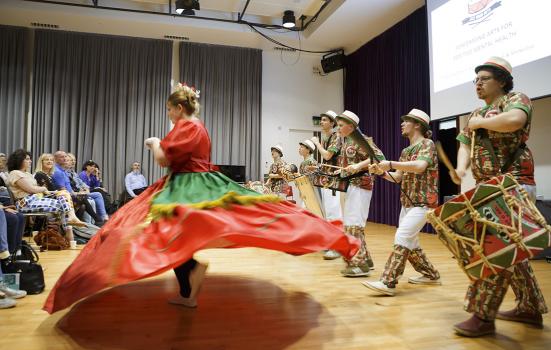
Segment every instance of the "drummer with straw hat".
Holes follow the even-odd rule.
[[[534,178],[534,162],[531,151],[526,145],[530,132],[532,113],[532,105],[528,96],[519,92],[512,92],[513,86],[512,66],[508,61],[500,57],[492,57],[475,68],[476,77],[473,81],[478,98],[485,102],[485,106],[474,110],[469,116],[467,125],[457,138],[460,143],[457,159],[457,174],[462,178],[470,165],[475,181],[479,184],[503,173],[508,173],[514,177],[520,185],[524,187],[531,200],[535,201],[536,185]],[[539,328],[543,327],[542,315],[548,311],[545,301],[529,261],[525,260],[484,280],[480,279],[471,283],[467,292],[464,305],[466,311],[473,314],[471,318],[454,326],[454,330],[460,335],[474,337],[495,333],[495,318],[534,325]],[[516,307],[508,311],[497,311],[510,284],[516,297]]]
[[[346,267],[340,273],[346,277],[356,277],[369,276],[370,272],[373,267],[373,262],[365,241],[365,228],[368,217],[374,179],[369,173],[351,179],[346,194],[345,208],[343,216],[344,230],[346,234],[360,239],[361,245],[359,252],[351,259],[345,259]],[[358,128],[359,122],[359,117],[354,113],[350,111],[345,111],[336,117],[341,137],[340,141],[339,150],[338,164],[342,169],[341,176],[344,177],[355,175],[359,172],[366,169],[372,161],[367,152],[360,147],[350,136]],[[364,135],[365,139],[374,151],[376,157],[380,160],[384,160],[384,155],[374,143],[372,139]]]

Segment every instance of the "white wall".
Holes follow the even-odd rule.
[[[542,196],[547,200],[551,200],[551,111],[551,97],[545,98],[533,101],[533,105],[534,109],[530,137],[527,143],[528,147],[532,150],[535,163],[535,178],[537,186],[537,190],[538,196]]]
[[[343,70],[337,71],[325,76],[313,73],[313,67],[320,65],[321,55],[306,54],[302,53],[299,60],[295,63],[299,53],[271,51],[263,51],[262,102],[262,133],[261,137],[262,157],[262,172],[266,174],[268,165],[272,162],[270,147],[276,144],[283,146],[285,160],[295,163],[299,160],[298,151],[298,145],[293,140],[298,132],[319,130],[312,123],[312,117],[330,109],[340,113],[343,109]]]
[[[533,154],[535,165],[535,178],[537,185],[537,192],[538,196],[542,196],[547,200],[551,200],[551,120],[550,116],[551,112],[551,97],[545,98],[533,101],[533,111],[530,137],[527,143]],[[469,171],[462,185],[462,191],[464,192],[474,187],[475,183]]]

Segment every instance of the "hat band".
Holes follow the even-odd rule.
[[[511,72],[505,67],[497,63],[493,62],[487,62],[483,65],[489,65],[494,66],[502,70],[503,70],[509,74],[511,74]]]
[[[408,114],[406,115],[405,115],[401,118],[410,118],[420,122],[426,125],[427,126],[429,125],[430,121],[428,122],[420,117],[414,115]]]

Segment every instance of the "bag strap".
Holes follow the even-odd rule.
[[[25,241],[22,241],[21,248],[22,256],[23,254],[24,249],[25,250],[29,252],[31,257],[30,261],[35,263],[39,261],[39,256],[37,252]],[[10,258],[11,262],[14,263],[17,261],[16,256],[17,252],[13,252]]]
[[[479,138],[479,142],[487,149],[491,156],[494,164],[499,164],[498,159],[496,155],[495,150],[489,138],[488,131],[487,129],[478,129],[477,134]],[[508,158],[499,171],[503,174],[518,160],[526,148],[526,145],[523,141],[512,154]]]
[[[30,251],[31,255],[32,256],[35,258],[31,259],[32,261],[37,262],[39,261],[39,256],[37,252],[35,251],[33,247],[28,244],[22,244],[22,249],[28,249],[26,250]],[[23,248],[24,247],[26,248]]]

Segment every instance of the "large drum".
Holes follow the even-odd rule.
[[[455,197],[428,213],[428,220],[435,228],[440,239],[454,255],[458,263],[471,280],[482,279],[506,269],[515,264],[531,257],[549,246],[551,241],[551,227],[529,198],[525,190],[509,175],[503,175],[480,184],[476,188]]]
[[[298,177],[294,179],[296,187],[297,187],[300,193],[300,196],[306,207],[309,211],[317,215],[322,218],[325,218],[324,208],[321,202],[319,194],[312,184],[308,176],[304,175]]]
[[[321,164],[318,171],[314,172],[312,176],[313,178],[313,185],[317,187],[326,188],[330,189],[334,191],[346,192],[348,188],[349,184],[349,179],[343,179],[340,175],[336,175],[332,174],[335,169],[331,167]]]

